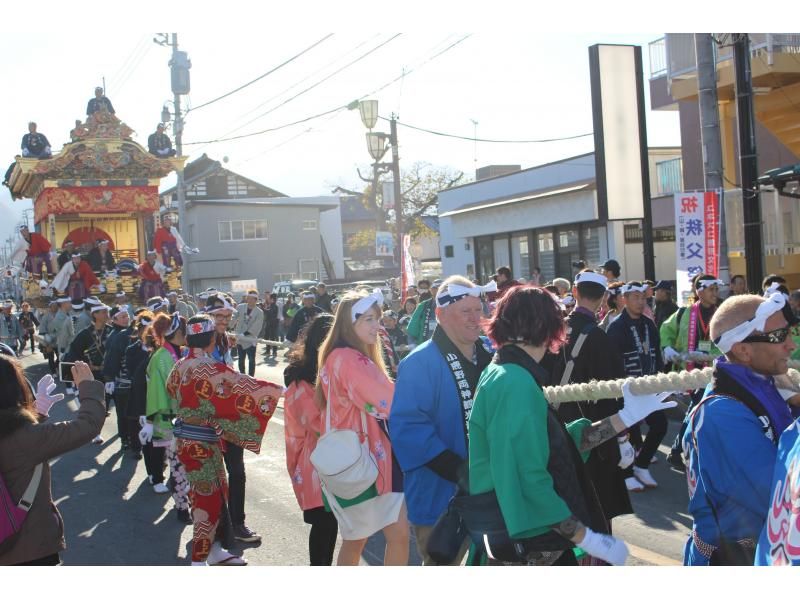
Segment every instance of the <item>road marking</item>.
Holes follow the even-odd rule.
[[[626,542],[630,555],[651,565],[668,566],[682,566],[682,562],[668,557],[639,546]]]

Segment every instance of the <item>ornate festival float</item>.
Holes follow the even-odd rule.
[[[132,139],[133,130],[107,110],[102,109],[88,116],[85,123],[78,121],[70,134],[71,139],[58,154],[43,158],[17,156],[6,181],[14,200],[29,198],[33,200],[35,230],[20,229],[16,248],[6,273],[19,276],[24,299],[41,308],[54,297],[68,295],[76,300],[92,294],[110,304],[116,294],[124,292],[131,303],[140,304],[148,298],[180,287],[181,250],[188,250],[171,222],[159,222],[159,186],[161,179],[174,170],[182,169],[185,158],[156,156]]]

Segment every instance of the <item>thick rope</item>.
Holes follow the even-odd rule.
[[[671,391],[676,393],[689,391],[705,387],[711,382],[713,368],[707,367],[688,371],[664,373],[649,376],[584,383],[545,387],[543,391],[548,402],[556,404],[565,402],[594,401],[605,399],[618,398],[622,396],[622,386],[626,381],[630,381],[630,391],[635,395],[653,394],[662,392]],[[800,372],[796,369],[788,369],[788,376],[794,386],[800,390]],[[800,366],[800,362],[791,361],[789,365],[793,368]]]

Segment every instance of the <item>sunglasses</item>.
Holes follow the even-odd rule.
[[[779,344],[784,343],[789,335],[796,332],[796,328],[791,326],[787,326],[782,328],[766,332],[762,334],[752,335],[742,340],[741,342],[748,343],[760,343]]]

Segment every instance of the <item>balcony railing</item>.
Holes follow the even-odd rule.
[[[649,43],[651,79],[659,78],[666,75],[670,80],[687,75],[696,71],[696,63],[694,39],[694,33],[674,33]],[[750,33],[750,49],[752,54],[765,52],[767,64],[772,66],[775,53],[780,53],[800,55],[800,34],[770,33]],[[732,57],[730,34],[714,33],[716,39],[723,41],[725,45],[717,47],[717,62],[725,61]]]

